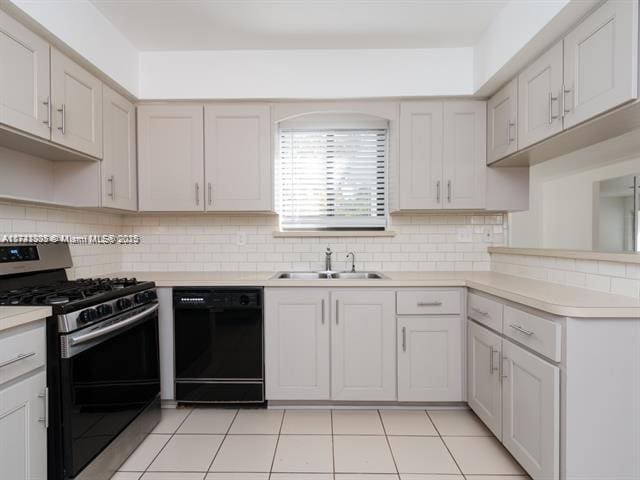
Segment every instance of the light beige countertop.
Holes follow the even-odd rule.
[[[51,315],[52,311],[51,307],[18,306],[0,306],[0,331],[26,324],[43,319]]]
[[[107,276],[128,277],[135,277],[139,280],[154,281],[158,287],[202,286],[239,286],[336,288],[341,287],[363,288],[382,287],[468,287],[556,315],[580,318],[640,318],[640,299],[566,286],[493,272],[424,272],[381,272],[388,278],[371,280],[282,280],[274,279],[275,272],[117,272]]]

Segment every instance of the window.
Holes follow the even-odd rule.
[[[276,172],[276,199],[282,230],[301,229],[384,229],[386,225],[386,178],[388,129],[378,123],[376,126],[327,128],[305,126],[289,127],[282,125],[279,132],[279,156]]]

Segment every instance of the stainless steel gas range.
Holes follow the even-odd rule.
[[[160,382],[158,340],[158,304],[154,282],[140,282],[135,279],[114,278],[68,280],[64,269],[73,266],[67,244],[0,244],[0,305],[50,305],[54,314],[47,319],[47,376],[49,419],[48,436],[48,480],[108,480],[121,464],[156,425],[160,418],[159,403]]]

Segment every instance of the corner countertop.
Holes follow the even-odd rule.
[[[158,287],[211,286],[307,287],[325,288],[348,287],[355,288],[392,287],[467,287],[556,315],[577,318],[640,318],[640,299],[551,283],[493,272],[381,272],[388,278],[372,280],[282,280],[274,279],[275,272],[157,272],[114,272],[106,276],[135,277],[140,280],[154,281]]]
[[[18,306],[2,306],[0,309],[0,332],[15,327],[44,319],[52,314],[52,309],[48,307]]]

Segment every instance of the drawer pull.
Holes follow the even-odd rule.
[[[20,354],[14,358],[0,363],[0,368],[7,366],[25,359],[36,355],[36,352],[29,352],[31,353],[24,354]]]
[[[528,336],[530,336],[534,334],[534,332],[529,330],[524,329],[521,325],[514,324],[510,324],[509,326],[514,329]]]
[[[429,307],[433,306],[434,307],[438,306],[442,306],[442,302],[440,301],[436,301],[432,302],[419,302],[418,301],[417,306],[422,307]]]
[[[476,313],[480,315],[485,316],[489,315],[489,313],[485,311],[480,310],[474,307],[471,307],[471,310]]]

